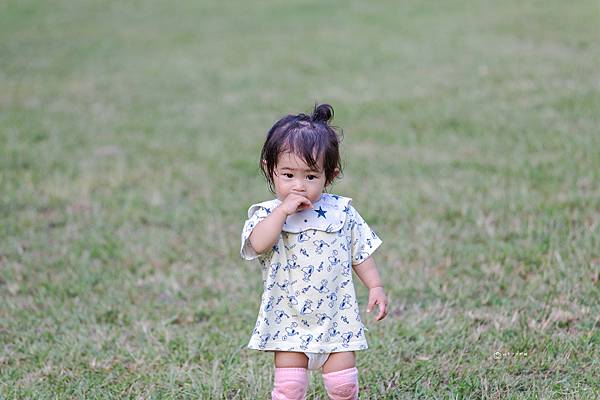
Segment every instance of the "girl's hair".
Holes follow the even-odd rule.
[[[315,105],[313,112],[310,116],[302,113],[295,115],[288,115],[277,121],[269,131],[261,152],[260,167],[263,174],[267,180],[270,190],[274,193],[273,175],[280,153],[289,152],[298,156],[312,169],[319,169],[318,162],[323,159],[323,170],[326,179],[325,187],[334,181],[336,168],[342,173],[339,145],[343,137],[343,132],[339,128],[328,124],[334,113],[333,108],[328,104]],[[261,161],[266,160],[266,165]]]

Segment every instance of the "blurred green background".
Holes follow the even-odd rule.
[[[248,205],[272,198],[258,169],[259,154],[266,132],[281,115],[311,111],[315,102],[329,102],[335,110],[334,124],[343,129],[343,177],[330,190],[350,198],[385,244],[374,254],[391,301],[389,317],[378,323],[365,316],[370,349],[356,354],[362,399],[437,398],[597,398],[600,394],[600,294],[600,4],[596,1],[251,1],[0,1],[0,398],[157,398],[256,399],[270,396],[273,368],[272,355],[245,349],[258,312],[261,290],[260,265],[239,258],[240,236]],[[312,375],[308,399],[326,398],[319,373]],[[363,313],[367,292],[355,278]]]

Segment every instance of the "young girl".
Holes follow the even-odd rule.
[[[358,377],[354,352],[368,347],[353,284],[352,269],[369,289],[367,312],[379,304],[378,321],[386,317],[387,300],[378,271],[371,255],[383,243],[351,204],[351,198],[323,192],[341,172],[338,135],[329,122],[333,115],[332,106],[321,103],[310,116],[303,114],[285,116],[274,124],[268,134],[261,153],[261,169],[277,199],[251,205],[241,236],[241,257],[247,260],[257,259],[261,263],[264,290],[258,318],[247,348],[275,352],[275,377],[272,399],[305,399],[308,383],[308,370],[322,369],[325,388],[331,399],[358,399]]]

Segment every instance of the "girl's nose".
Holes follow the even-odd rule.
[[[296,182],[293,187],[293,190],[297,192],[304,192],[305,190],[304,183],[302,182]]]

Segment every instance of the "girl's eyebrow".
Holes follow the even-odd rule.
[[[300,171],[309,172],[317,172],[317,173],[321,171],[316,170],[306,169]],[[298,170],[291,168],[287,167],[283,167],[280,169],[285,170],[296,171]]]

